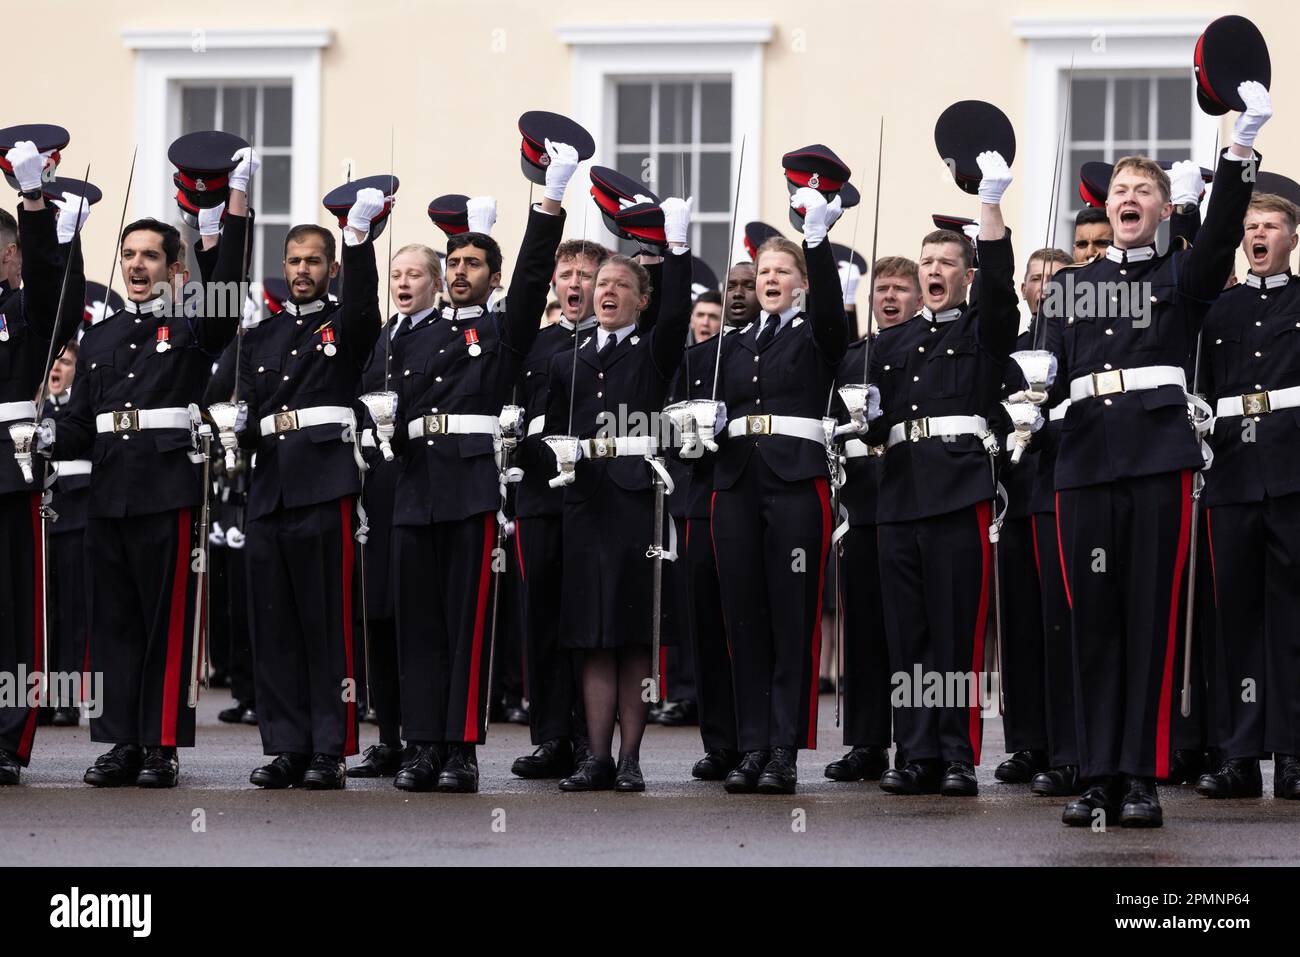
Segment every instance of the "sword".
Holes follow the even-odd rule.
[[[651,546],[647,549],[646,557],[653,560],[652,581],[652,614],[651,675],[652,683],[650,703],[657,705],[660,701],[661,664],[662,610],[663,535],[666,489],[661,472],[663,461],[658,455],[646,458],[652,467],[654,494],[654,526]]]
[[[209,582],[207,574],[211,468],[211,434],[201,434],[203,460],[202,479],[203,494],[198,533],[198,562],[196,586],[196,599],[192,629],[191,661],[187,702],[190,708],[197,707],[199,695],[199,682],[202,662],[203,628],[208,600],[207,590]]]
[[[739,196],[742,179],[745,148],[747,137],[747,133],[742,139],[738,158],[736,186],[726,256],[727,265],[722,281],[725,286],[732,265],[732,261],[739,206]],[[711,399],[716,402],[722,352],[723,348],[722,334],[720,328],[718,346],[716,354],[711,395]]]

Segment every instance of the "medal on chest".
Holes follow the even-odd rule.
[[[335,342],[335,332],[332,328],[326,327],[321,332],[321,338],[323,346],[323,352],[328,357],[334,357],[338,351]]]
[[[0,342],[7,342],[10,337],[10,333],[7,322],[6,316],[2,313],[0,313]]]
[[[478,341],[478,334],[476,329],[465,329],[464,336],[468,354],[472,357],[478,357],[482,352],[482,348]]]
[[[155,348],[157,353],[165,353],[171,348],[169,327],[165,325],[160,325],[156,331],[156,343]]]

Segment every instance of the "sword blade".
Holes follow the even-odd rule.
[[[723,287],[727,284],[732,261],[739,208],[739,197],[743,174],[745,150],[747,139],[747,133],[742,138],[738,159],[736,181],[728,243],[726,250],[726,268],[722,279]],[[711,398],[716,401],[722,350],[722,331],[720,328],[718,346],[715,358],[715,366],[712,385]]]

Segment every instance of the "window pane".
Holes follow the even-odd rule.
[[[692,139],[693,105],[693,83],[661,83],[659,90],[659,107],[658,138],[661,143],[670,144],[679,144],[690,143]]]
[[[1103,140],[1104,134],[1106,81],[1102,79],[1074,79],[1071,107],[1071,138],[1075,140]]]
[[[700,155],[700,182],[696,200],[698,210],[702,213],[715,212],[730,213],[732,194],[730,175],[731,158],[729,153],[706,153]]]
[[[1149,136],[1150,81],[1145,78],[1121,78],[1114,81],[1114,122],[1113,137],[1116,141],[1125,140],[1145,141]]]
[[[290,189],[291,157],[282,155],[263,156],[263,163],[260,172],[260,199],[262,207],[260,211],[265,214],[288,214],[290,205]]]
[[[699,248],[695,253],[712,268],[717,276],[722,277],[726,274],[728,254],[727,243],[730,227],[728,222],[699,224],[700,236]]]
[[[283,244],[289,228],[287,224],[258,225],[256,239],[262,251],[260,259],[262,270],[259,280],[268,277],[283,277]]]
[[[701,88],[701,115],[700,140],[704,143],[728,143],[731,139],[731,83],[702,83]]]
[[[224,131],[241,137],[251,142],[254,138],[253,126],[256,90],[252,87],[233,86],[222,89],[222,116],[221,127]]]
[[[1164,140],[1176,140],[1191,139],[1191,84],[1185,77],[1158,79],[1158,138]]]
[[[292,89],[288,87],[277,87],[271,86],[264,89],[262,140],[262,146],[290,146],[292,127]]]
[[[643,152],[619,152],[617,156],[617,171],[637,181],[645,184],[649,188],[654,189],[649,184],[654,181],[654,171],[648,155]]]
[[[181,134],[214,129],[215,124],[216,90],[211,87],[184,87],[181,93]]]
[[[654,190],[662,199],[669,196],[684,197],[690,195],[691,156],[685,151],[659,152],[658,155]]]
[[[650,140],[650,119],[651,85],[647,83],[618,83],[617,88],[617,139],[620,144],[648,144]]]

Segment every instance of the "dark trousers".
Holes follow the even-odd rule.
[[[40,613],[41,606],[39,493],[14,492],[0,495],[0,671],[16,680],[20,669],[28,676],[43,668],[42,654],[43,640]],[[37,709],[26,707],[28,692],[34,686],[29,682],[14,688],[22,701],[12,707],[0,707],[0,748],[16,755],[20,764],[26,766],[29,762],[37,719]]]
[[[1217,608],[1216,660],[1228,735],[1221,743],[1229,758],[1255,758],[1271,753],[1300,754],[1300,497],[1299,493],[1259,502],[1215,507],[1207,514],[1213,587]]]
[[[357,675],[353,639],[354,502],[347,497],[329,502],[280,510],[249,522],[246,544],[254,668],[259,726],[265,754],[293,753],[344,756],[358,753]]]
[[[194,741],[195,713],[188,703],[197,579],[192,570],[193,521],[190,508],[125,518],[89,518],[85,535],[86,559],[90,582],[89,672],[102,674],[102,714],[90,720],[92,741],[192,748]]]
[[[759,454],[753,454],[741,478],[730,489],[715,491],[712,501],[712,528],[723,612],[732,653],[732,672],[737,718],[737,740],[740,751],[816,747],[821,606],[825,564],[832,529],[828,485],[824,478],[788,483],[772,472]]]
[[[489,633],[497,526],[494,513],[489,512],[464,520],[394,527],[394,559],[397,578],[396,606],[402,721],[408,741],[484,743],[488,679]]]
[[[1073,658],[1071,644],[1070,611],[1062,576],[1056,518],[1054,513],[1039,513],[1032,517],[1035,562],[1037,569],[1042,608],[1043,653],[1046,690],[1046,725],[1050,766],[1059,767],[1079,764],[1076,734],[1073,685]]]
[[[369,644],[369,705],[375,709],[380,742],[388,746],[401,748],[401,716],[400,673],[397,648],[396,623],[394,619],[371,619],[368,623],[366,640]]]
[[[559,514],[516,519],[514,537],[524,644],[525,681],[529,699],[529,719],[531,740],[534,746],[556,738],[571,739],[577,731],[586,731],[574,719],[576,695],[576,665],[572,652],[559,648],[559,625],[563,555],[561,545],[562,518]]]
[[[67,674],[82,673],[86,664],[88,621],[86,614],[88,601],[84,529],[48,535],[50,580],[48,584],[49,598],[47,605],[50,622],[52,670]],[[73,707],[80,703],[64,693],[55,703],[62,707]]]
[[[1003,725],[1007,752],[1048,749],[1045,663],[1041,595],[1035,563],[1035,546],[1031,518],[1005,520],[1000,536],[998,551],[1003,629],[1001,676],[1004,704]]]
[[[988,530],[991,518],[990,503],[982,502],[953,512],[909,522],[882,523],[877,526],[881,584],[892,673],[907,679],[893,693],[905,692],[902,702],[894,701],[895,739],[909,761],[938,760],[979,764],[982,735],[980,677],[983,672],[992,570]],[[929,701],[915,685],[918,673],[923,683],[939,681],[940,700]]]
[[[685,585],[683,603],[689,647],[679,647],[673,650],[690,656],[693,662],[701,738],[705,750],[737,750],[736,715],[730,658],[720,596],[717,566],[714,552],[709,519],[689,519],[684,521],[683,535],[679,542],[679,576]]]
[[[1057,508],[1062,563],[1071,610],[1076,720],[1081,776],[1089,779],[1120,774],[1162,778],[1168,775],[1173,717],[1181,674],[1177,667],[1182,634],[1186,564],[1191,531],[1191,472],[1186,470],[1058,491]]]
[[[255,697],[248,609],[248,598],[245,548],[211,547],[210,554],[210,636],[213,667],[217,671],[225,671],[229,674],[232,697],[242,705],[255,706]]]
[[[843,704],[844,708],[844,744],[850,747],[889,747],[891,739],[891,676],[881,596],[879,556],[875,526],[852,526],[841,540],[843,551],[840,564],[840,592],[842,604],[844,644]]]

